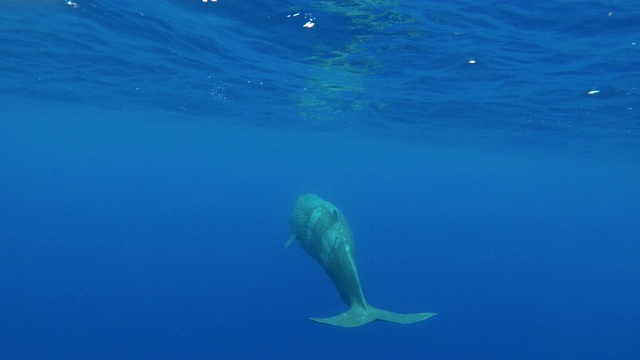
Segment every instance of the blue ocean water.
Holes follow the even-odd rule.
[[[0,346],[1,359],[209,359],[213,358],[352,359],[640,359],[640,115],[640,10],[634,2],[606,1],[523,2],[309,1],[207,1],[197,0],[120,1],[4,0],[0,2]],[[352,330],[309,322],[308,317],[331,317],[347,309],[321,267],[296,244],[283,249],[290,232],[289,218],[298,194],[316,193],[342,209],[354,233],[358,268],[365,296],[376,307],[399,312],[438,312],[438,316],[410,326],[376,322]]]

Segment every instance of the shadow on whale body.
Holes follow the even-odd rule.
[[[428,319],[437,313],[430,313],[400,314],[375,308],[366,302],[361,288],[355,261],[353,240],[349,226],[342,212],[329,202],[313,194],[309,194],[298,197],[291,219],[292,234],[284,247],[288,247],[295,239],[299,240],[302,248],[322,266],[335,285],[343,301],[349,306],[349,310],[336,316],[328,318],[309,318],[314,321],[326,324],[345,327],[357,327],[376,320],[381,320],[404,324],[412,323]]]

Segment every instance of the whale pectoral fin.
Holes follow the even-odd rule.
[[[291,243],[296,240],[296,234],[292,234],[289,238],[286,244],[285,243],[285,248],[288,248]]]
[[[364,309],[357,307],[353,307],[348,311],[333,317],[327,318],[309,318],[313,321],[330,325],[345,327],[357,327],[376,320],[376,317],[370,312]]]
[[[369,306],[370,310],[369,311],[374,315],[377,320],[382,320],[402,324],[408,324],[417,322],[425,320],[438,314],[434,313],[422,313],[406,314],[396,313],[388,311],[375,308]]]
[[[345,327],[357,327],[376,320],[380,320],[385,321],[402,324],[409,324],[425,320],[437,314],[435,313],[424,313],[404,314],[387,311],[368,306],[368,308],[354,307],[346,312],[330,318],[310,318],[310,320],[330,325]]]

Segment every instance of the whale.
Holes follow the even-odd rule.
[[[292,234],[286,243],[285,248],[289,247],[295,240],[299,240],[302,249],[318,262],[332,281],[344,303],[349,307],[347,311],[336,316],[325,318],[310,318],[311,321],[330,325],[353,328],[378,320],[402,324],[409,324],[425,320],[437,314],[430,312],[404,314],[387,311],[373,307],[365,299],[361,286],[356,266],[353,237],[348,223],[344,215],[336,206],[314,194],[307,194],[298,197],[295,207],[290,219]]]

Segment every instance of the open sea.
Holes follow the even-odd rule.
[[[640,359],[640,2],[620,0],[562,1],[201,0],[0,0],[0,359]],[[289,219],[298,196],[312,192],[335,204],[346,215],[354,235],[357,265],[364,295],[370,304],[393,312],[438,312],[437,316],[408,326],[379,321],[351,329],[313,323],[308,317],[331,317],[347,310],[330,278],[297,242],[283,248],[291,233]]]

